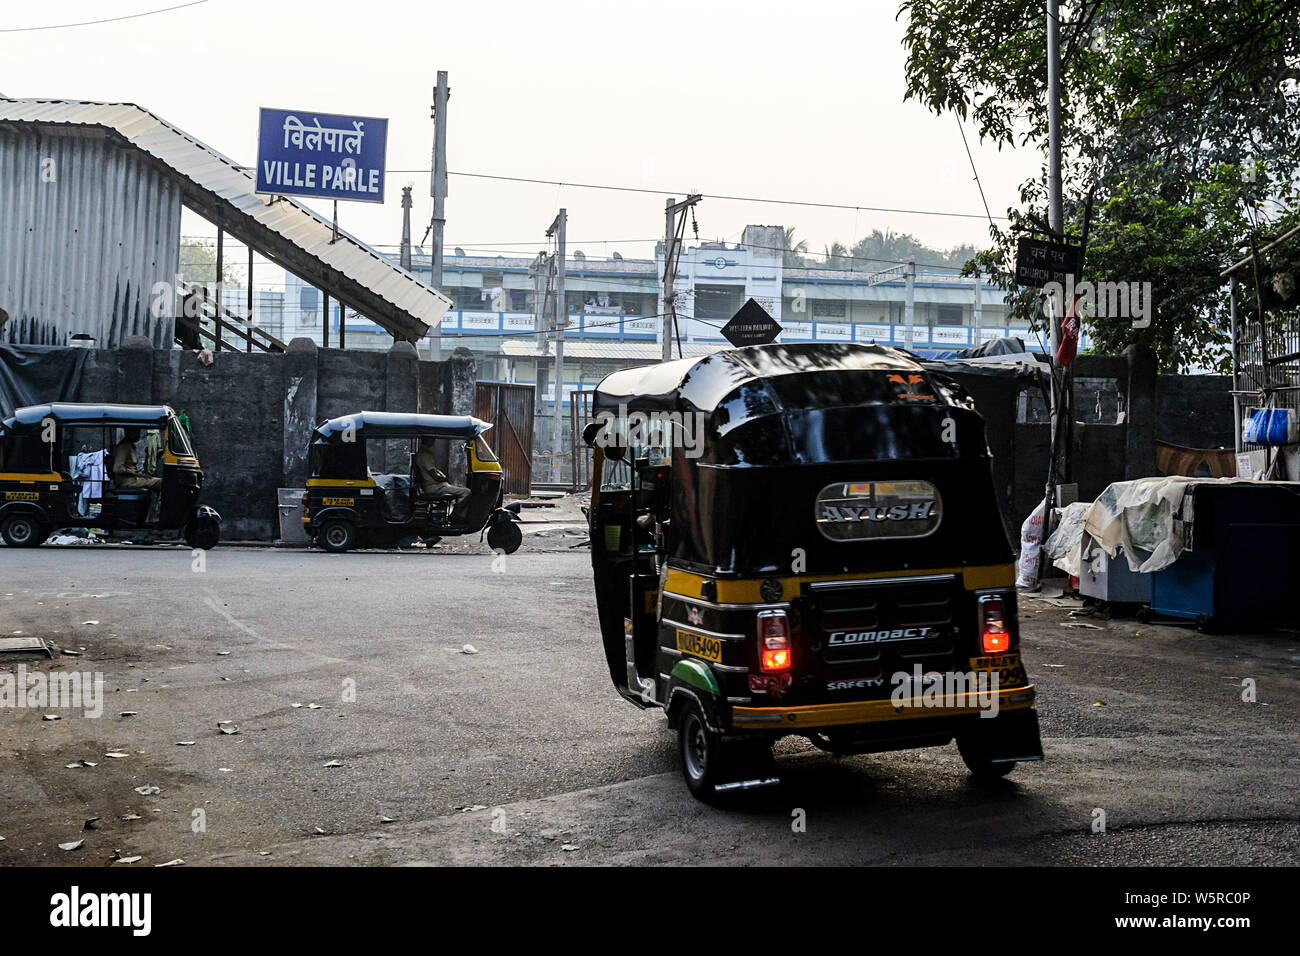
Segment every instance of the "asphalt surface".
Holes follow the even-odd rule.
[[[875,864],[1293,864],[1300,845],[1298,726],[1300,639],[1292,632],[1244,636],[1202,635],[1191,628],[1079,617],[1039,599],[1022,599],[1023,649],[1036,685],[1047,761],[1018,767],[1006,783],[988,789],[972,785],[954,747],[835,759],[791,738],[778,748],[781,784],[719,809],[692,800],[680,778],[674,740],[661,716],[623,703],[610,686],[595,629],[587,553],[558,526],[535,525],[520,552],[501,560],[469,540],[427,552],[328,554],[260,548],[217,548],[200,570],[186,548],[76,547],[0,550],[0,635],[33,634],[81,655],[24,661],[28,669],[102,671],[106,703],[98,720],[67,709],[48,722],[40,709],[0,707],[0,864],[112,864],[115,852],[144,866],[182,859],[188,864],[628,863]],[[1243,677],[1256,681],[1256,702],[1241,700]],[[15,672],[19,657],[3,655],[0,671]]]

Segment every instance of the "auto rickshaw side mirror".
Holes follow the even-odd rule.
[[[593,447],[597,439],[606,424],[602,421],[592,421],[585,426],[582,433],[582,441],[589,447]]]

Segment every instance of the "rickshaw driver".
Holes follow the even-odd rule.
[[[139,469],[134,447],[140,439],[140,429],[136,428],[123,429],[123,438],[113,447],[110,474],[114,487],[145,489],[149,491],[148,521],[157,521],[161,504],[159,493],[163,483],[163,478],[147,475]]]
[[[435,461],[436,440],[425,438],[420,441],[419,449],[415,457],[416,477],[420,496],[435,499],[452,499],[453,508],[472,494],[469,488],[451,483],[447,475],[438,468]]]

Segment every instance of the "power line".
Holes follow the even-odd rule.
[[[980,219],[985,217],[978,214],[925,210],[868,206],[864,205],[756,197],[750,197],[705,193],[702,198],[718,200],[800,206],[814,208],[826,208],[886,213]],[[562,181],[478,173],[449,171],[449,175],[465,177],[536,184],[671,196],[684,193],[683,191]],[[402,175],[428,172],[427,170],[390,170],[386,172]]]
[[[942,211],[868,206],[864,205],[758,197],[749,197],[707,193],[701,194],[704,199],[797,206],[805,207],[850,210],[857,212],[870,212],[972,219],[984,219],[986,215]],[[448,171],[448,175],[454,176],[541,185],[614,191],[665,196],[687,195],[690,190],[670,190],[618,185],[585,183],[459,171]],[[385,173],[391,175],[405,175],[428,174],[429,169],[386,169]],[[251,171],[253,167],[239,167],[246,171]],[[990,217],[1004,219],[1007,217]]]
[[[151,16],[206,3],[208,0],[190,0],[192,1],[172,6],[143,12],[96,20],[26,27],[0,28],[0,33],[11,33],[61,29],[104,24]]]

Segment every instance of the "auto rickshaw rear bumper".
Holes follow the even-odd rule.
[[[997,719],[980,716],[986,713],[1000,713],[1032,708],[1035,698],[1035,686],[1031,685],[1000,689],[992,696],[975,692],[954,695],[949,701],[936,705],[922,697],[913,697],[896,700],[892,698],[787,707],[754,707],[736,706],[731,708],[731,730],[736,731],[775,731],[785,733],[803,733],[826,728],[930,718],[958,718]]]

